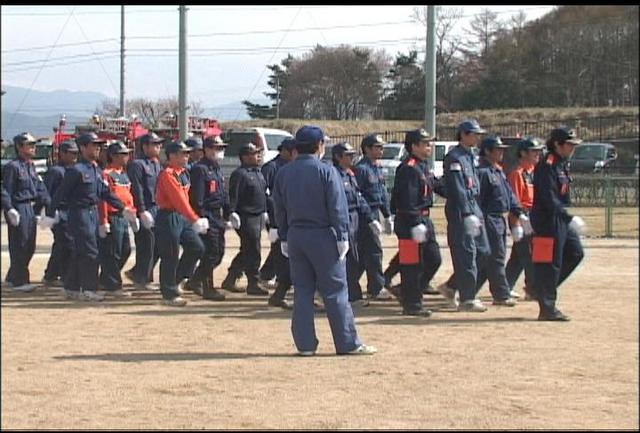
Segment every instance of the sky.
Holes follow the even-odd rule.
[[[384,49],[391,55],[425,47],[425,28],[410,19],[414,6],[255,6],[189,6],[187,16],[188,48],[188,91],[190,100],[199,100],[205,108],[215,109],[222,105],[247,99],[264,103],[263,92],[270,90],[267,84],[269,72],[265,65],[279,63],[289,53],[298,56],[310,50],[315,44],[328,45],[349,44]],[[46,91],[65,89],[75,91],[96,91],[115,98],[119,96],[120,74],[120,6],[20,6],[1,6],[1,70],[2,86],[11,85]],[[178,95],[178,6],[150,6],[125,6],[125,90],[127,98],[139,97],[156,98]],[[471,19],[485,7],[497,13],[500,20],[506,20],[520,11],[525,12],[528,20],[538,18],[552,10],[554,6],[446,6],[462,8],[464,15],[454,30],[463,35]],[[227,112],[223,117],[232,119],[235,113]]]

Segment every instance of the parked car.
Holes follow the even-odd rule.
[[[614,167],[618,156],[617,151],[614,145],[609,143],[584,142],[580,145],[575,147],[575,151],[570,160],[570,168],[573,173],[594,173],[605,172]]]
[[[385,178],[387,188],[390,192],[393,187],[396,169],[406,157],[407,153],[404,146],[404,143],[392,142],[384,144],[382,157],[379,161]]]
[[[276,157],[279,153],[277,148],[285,138],[293,138],[292,134],[284,130],[254,127],[238,129],[231,129],[224,132],[221,137],[227,146],[220,164],[225,178],[228,179],[231,174],[236,168],[240,166],[240,161],[238,156],[240,147],[244,144],[251,142],[264,149],[261,163],[267,162]]]
[[[443,177],[443,162],[446,155],[452,148],[459,144],[457,141],[435,141],[435,148],[432,154],[432,168],[434,175],[438,178]]]

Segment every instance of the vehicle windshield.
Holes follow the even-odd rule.
[[[276,134],[265,134],[265,137],[267,142],[267,146],[269,150],[277,150],[278,146],[281,144],[284,139],[290,137],[286,135]]]
[[[402,148],[401,147],[391,146],[385,146],[383,150],[382,160],[383,159],[399,159]]]
[[[225,134],[223,139],[227,145],[225,152],[225,157],[232,156],[237,157],[241,146],[252,141],[257,134],[254,132],[229,132],[231,133]]]
[[[580,145],[582,146],[577,146],[573,155],[573,159],[602,159],[603,155],[603,146],[598,146]]]

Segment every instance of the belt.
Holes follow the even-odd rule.
[[[396,213],[397,215],[422,216],[430,216],[430,208],[426,208],[418,211],[405,211],[397,210]]]

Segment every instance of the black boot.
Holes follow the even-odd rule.
[[[215,301],[225,301],[225,295],[221,292],[215,289],[213,283],[213,278],[209,277],[203,284],[203,299]]]
[[[244,292],[245,291],[241,289],[236,287],[236,282],[238,278],[238,276],[233,274],[230,271],[229,273],[223,281],[221,285],[221,288],[228,291],[238,293]]]

